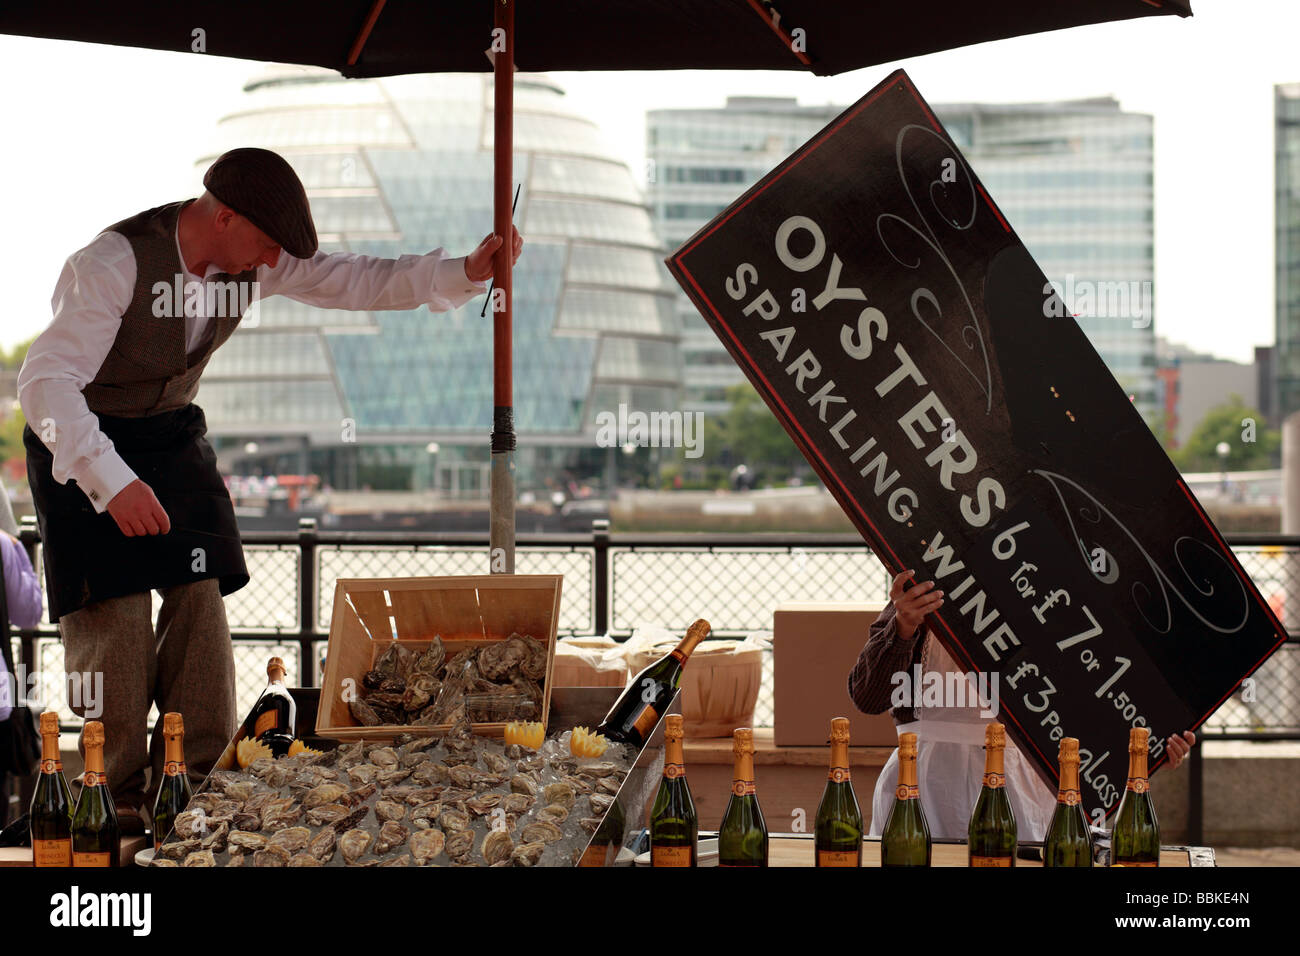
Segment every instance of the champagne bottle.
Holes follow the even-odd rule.
[[[77,867],[118,867],[120,833],[115,807],[104,771],[103,750],[105,740],[103,723],[92,720],[85,723],[82,736],[85,753],[85,769],[82,786],[72,820],[72,866]]]
[[[881,840],[881,867],[922,867],[931,865],[931,836],[919,796],[917,777],[917,734],[903,732],[899,737],[898,751],[899,757],[898,783],[895,800],[885,824]]]
[[[734,766],[732,792],[719,831],[719,866],[764,867],[768,866],[768,833],[756,794],[753,765],[754,744],[752,728],[738,728],[733,733]]]
[[[1017,847],[1017,827],[1013,811],[1006,793],[1004,769],[1005,727],[995,720],[986,726],[986,763],[982,789],[972,813],[968,829],[968,864],[973,867],[1015,867]]]
[[[642,747],[667,707],[680,684],[682,671],[687,660],[698,644],[709,635],[710,627],[707,621],[697,620],[690,626],[681,642],[667,655],[643,669],[629,683],[597,729],[597,733],[602,734],[609,740]]]
[[[155,850],[160,847],[170,833],[177,817],[186,807],[192,795],[183,753],[183,741],[184,731],[182,714],[171,712],[163,716],[165,747],[164,774],[157,795],[153,811],[153,838]]]
[[[651,811],[650,838],[652,867],[696,867],[697,863],[698,820],[696,810],[686,778],[683,755],[683,717],[677,714],[670,714],[665,719],[665,733],[666,749],[663,777]]]
[[[38,867],[72,867],[71,831],[73,807],[70,790],[63,774],[59,746],[59,715],[53,711],[47,711],[40,716],[40,731],[42,739],[42,755],[39,774],[29,813],[34,865]]]
[[[295,731],[296,705],[284,683],[285,666],[281,658],[273,657],[268,662],[267,671],[269,683],[254,706],[249,718],[250,726],[245,728],[246,736],[264,742],[276,758],[285,756],[294,740]]]
[[[848,718],[836,717],[831,720],[830,753],[830,766],[827,783],[818,809],[815,826],[815,866],[829,866],[861,867],[863,829],[861,811],[851,781],[848,754],[850,735]]]
[[[1066,737],[1060,743],[1058,755],[1060,771],[1057,805],[1048,829],[1043,850],[1043,866],[1048,867],[1091,867],[1093,863],[1093,843],[1089,826],[1081,801],[1079,782],[1080,761],[1077,738]]]
[[[1112,866],[1158,866],[1160,850],[1159,830],[1147,777],[1148,732],[1147,728],[1134,728],[1130,730],[1128,779],[1126,787],[1111,835]]]

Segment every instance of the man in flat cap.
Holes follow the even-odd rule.
[[[24,433],[30,482],[42,535],[51,620],[59,623],[68,675],[103,676],[103,700],[83,693],[78,714],[104,721],[106,770],[124,833],[141,832],[147,813],[145,768],[152,764],[151,793],[158,787],[164,754],[161,719],[147,749],[144,731],[151,704],[185,716],[187,767],[201,781],[222,752],[236,724],[233,657],[222,597],[249,582],[234,512],[208,443],[203,411],[193,403],[201,374],[215,350],[227,340],[256,296],[283,295],[312,306],[360,310],[454,309],[484,291],[502,238],[491,236],[465,258],[450,258],[441,250],[394,260],[320,251],[305,190],[289,163],[269,150],[244,148],[225,153],[207,170],[202,196],[148,210],[111,226],[67,260],[53,296],[53,322],[31,345],[19,377],[19,395],[29,426]],[[152,590],[163,597],[155,629],[151,622]],[[516,261],[523,243],[515,229],[511,255]]]

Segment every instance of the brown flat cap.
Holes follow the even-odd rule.
[[[311,258],[318,250],[318,240],[304,187],[289,163],[276,153],[262,148],[238,148],[225,153],[215,161],[204,176],[203,185],[220,201],[248,219],[295,258]]]

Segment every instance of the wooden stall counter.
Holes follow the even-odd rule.
[[[809,834],[789,833],[772,833],[769,839],[769,865],[787,867],[812,867],[814,863],[813,835]],[[1201,847],[1162,847],[1160,862],[1161,867],[1184,868],[1194,866],[1215,866],[1213,849]],[[931,861],[933,867],[965,867],[969,864],[965,842],[933,841]],[[863,867],[880,867],[880,844],[878,838],[867,838],[863,841]],[[1017,859],[1016,867],[1042,867],[1041,861]]]

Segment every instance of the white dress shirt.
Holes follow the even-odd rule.
[[[98,418],[89,409],[81,390],[93,380],[111,348],[133,294],[136,277],[135,256],[127,238],[119,233],[105,232],[67,259],[52,298],[53,322],[31,344],[18,379],[18,395],[28,424],[53,453],[53,478],[62,484],[74,478],[100,514],[117,494],[137,477],[99,428]],[[297,259],[282,251],[274,269],[263,264],[255,269],[261,296],[283,295],[312,306],[353,310],[408,310],[427,304],[431,311],[453,310],[486,290],[486,283],[469,281],[465,273],[465,257],[449,258],[441,247],[427,254],[388,259],[346,253],[318,253],[310,259]],[[209,296],[193,295],[199,314],[185,317],[187,352],[192,353],[212,335],[213,323],[203,312]],[[177,250],[186,283],[206,282],[222,270],[211,264],[202,279],[188,271],[177,239]]]

